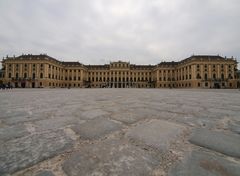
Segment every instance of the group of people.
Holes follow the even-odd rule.
[[[0,89],[4,89],[2,90],[7,89],[12,89],[14,87],[12,85],[6,84],[0,84]]]

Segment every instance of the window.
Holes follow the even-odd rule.
[[[27,78],[27,73],[24,73],[24,78]]]
[[[18,73],[16,73],[16,78],[18,78]]]
[[[205,80],[209,79],[208,78],[207,74],[205,74]]]
[[[35,73],[33,73],[32,78],[35,79]]]
[[[197,66],[197,71],[201,70],[200,69],[199,63]]]
[[[221,74],[221,79],[224,80],[224,74]]]
[[[215,80],[216,78],[216,74],[214,72],[213,77]]]
[[[11,73],[9,73],[8,77],[11,78]]]
[[[205,86],[208,87],[208,82],[207,83],[206,81]]]

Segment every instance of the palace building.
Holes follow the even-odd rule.
[[[131,64],[128,62],[118,61],[103,65],[87,65],[77,62],[66,62],[60,61],[45,54],[35,55],[28,54],[30,55],[21,55],[17,57],[7,57],[2,60],[2,70],[0,71],[1,83],[12,87],[29,88],[36,88],[41,87],[54,88],[58,87],[93,88],[237,88],[237,59],[218,56],[199,55],[195,55],[177,62],[162,62],[156,65],[139,65]]]

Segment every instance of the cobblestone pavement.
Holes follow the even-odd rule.
[[[177,176],[182,175],[239,176],[240,170],[240,90],[234,90],[160,89],[13,89],[13,90],[0,90],[0,175],[11,175],[18,176],[22,175],[49,176],[82,176],[128,175]]]

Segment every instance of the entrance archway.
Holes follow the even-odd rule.
[[[21,85],[22,88],[25,88],[26,87],[26,83],[24,82],[22,82]]]

